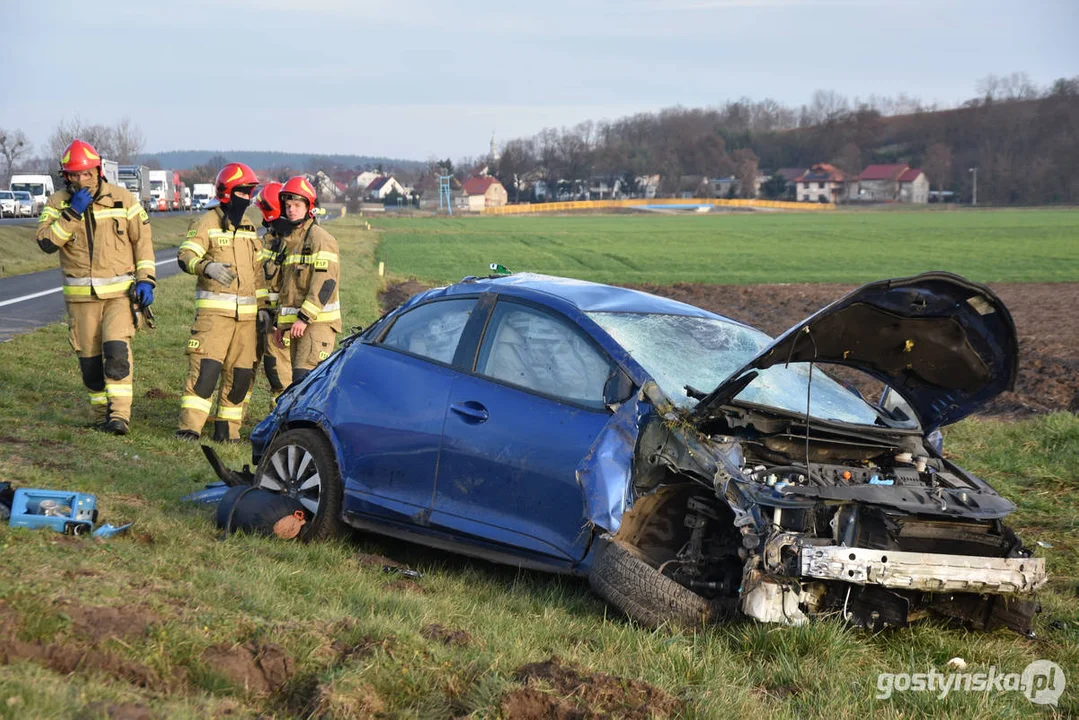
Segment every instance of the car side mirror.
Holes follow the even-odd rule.
[[[605,383],[603,394],[603,403],[608,407],[619,405],[632,397],[634,390],[634,386],[631,379],[622,368],[616,367]]]

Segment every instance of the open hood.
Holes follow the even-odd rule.
[[[931,272],[912,277],[880,281],[865,285],[792,327],[700,401],[692,415],[699,420],[714,414],[747,384],[747,372],[790,362],[833,363],[858,368],[883,381],[908,402],[925,432],[966,417],[995,396],[1013,387],[1018,366],[1018,343],[1014,322],[1004,304],[988,287],[945,272]]]

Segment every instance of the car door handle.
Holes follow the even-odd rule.
[[[472,422],[479,423],[485,422],[489,417],[487,409],[480,403],[473,401],[467,401],[460,403],[454,403],[450,405],[450,409]]]

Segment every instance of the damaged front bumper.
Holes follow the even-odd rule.
[[[873,584],[892,589],[915,590],[935,593],[958,592],[1001,594],[1030,594],[1046,583],[1047,578],[1044,558],[997,558],[854,548],[830,545],[801,547],[799,554],[800,569],[803,576],[825,580],[835,580],[860,585]]]

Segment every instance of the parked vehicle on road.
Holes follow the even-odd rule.
[[[149,170],[150,181],[151,203],[152,209],[163,212],[179,208],[177,181],[178,174],[170,170]]]
[[[119,166],[116,161],[102,158],[101,174],[105,181],[114,185],[120,185],[119,174]]]
[[[10,218],[17,217],[19,212],[19,202],[14,193],[9,190],[0,190],[0,218]]]
[[[476,279],[421,293],[354,336],[302,381],[289,387],[251,435],[256,470],[244,477],[255,485],[294,497],[307,511],[306,539],[328,536],[346,525],[514,565],[587,576],[599,595],[641,623],[694,623],[740,613],[764,622],[796,624],[831,613],[868,627],[899,626],[933,614],[981,629],[1003,626],[1028,634],[1037,605],[1032,593],[1046,581],[1045,567],[1003,522],[1016,505],[944,455],[938,428],[963,418],[1014,384],[1018,362],[1017,332],[1007,309],[989,287],[939,272],[867,284],[807,318],[774,340],[756,329],[692,306],[629,289],[530,274]],[[824,372],[821,363],[862,371],[888,388],[875,404]]]
[[[17,214],[22,217],[32,217],[34,214],[34,208],[35,204],[32,196],[26,191],[13,191],[19,205]]]
[[[215,198],[215,188],[213,183],[194,183],[192,190],[192,200],[194,209],[199,210],[205,209],[208,203]]]
[[[34,199],[34,207],[33,214],[37,215],[41,212],[49,196],[55,191],[52,176],[47,174],[17,174],[12,176],[10,183],[10,191],[28,191]]]
[[[144,208],[150,209],[151,199],[151,192],[149,175],[150,171],[146,166],[138,165],[123,165],[118,168],[119,183],[132,193]]]

